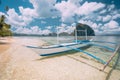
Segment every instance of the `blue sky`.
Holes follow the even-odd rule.
[[[90,26],[94,29],[96,34],[100,34],[102,33],[107,34],[105,33],[114,34],[120,34],[120,0],[1,0],[0,9],[0,15],[5,15],[6,17],[6,22],[10,24],[11,24],[12,28],[11,29],[12,31],[17,33],[34,34],[48,34],[52,32],[56,31],[57,28],[60,27],[60,32],[67,32],[69,33],[74,30],[76,22],[77,23],[81,23],[86,24]],[[10,10],[6,11],[5,12],[5,7],[8,6]]]

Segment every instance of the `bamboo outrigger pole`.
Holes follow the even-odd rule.
[[[120,44],[119,47],[118,45],[114,52],[111,56],[107,62],[104,66],[102,70],[103,72],[104,70],[111,61],[117,52],[120,48]]]

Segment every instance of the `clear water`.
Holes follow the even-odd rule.
[[[120,36],[96,36],[94,37],[94,40],[96,40],[96,41],[107,41],[107,42],[114,42],[114,43],[117,43],[117,45],[114,45],[114,44],[108,44],[108,43],[98,43],[115,49],[117,46],[120,46]],[[101,48],[96,48],[99,49],[98,52],[102,53],[101,55],[97,55],[100,56],[104,60],[107,62],[110,58],[113,53],[113,52]],[[111,62],[110,65],[115,65],[115,68],[120,70],[120,47],[119,50],[117,51],[117,53]],[[94,49],[96,49],[95,47]],[[91,48],[92,49],[92,48]],[[97,51],[97,50],[96,51]]]
[[[91,46],[88,48],[84,49],[84,51],[89,52],[91,54],[96,56],[106,62],[108,61],[113,54],[114,52],[105,48],[98,46]],[[103,41],[104,42],[104,41],[108,42],[112,42],[117,43],[117,45],[109,43],[95,42],[94,44],[98,44],[102,46],[106,46],[113,49],[116,49],[117,46],[120,45],[120,36],[93,36],[88,38],[93,39],[93,41]],[[49,44],[57,44],[58,42],[56,37],[28,37],[30,38],[40,40],[38,39],[42,39],[42,40],[47,42]],[[120,70],[120,49],[112,60],[110,64],[108,65],[113,66],[115,63],[116,65],[116,67],[115,68]],[[63,37],[59,37],[59,43],[69,42],[73,42],[71,41],[75,40],[75,37],[71,36],[67,37],[68,36],[61,36]]]
[[[105,43],[100,42],[96,42],[93,44],[98,44],[102,46],[106,46],[113,49],[116,49],[119,44],[120,46],[120,36],[93,36],[88,38],[93,39],[93,41],[103,41],[104,42],[105,40]],[[106,62],[108,61],[113,54],[114,52],[105,48],[98,46],[90,46],[90,47],[85,49],[85,51],[90,53],[91,54],[96,56]],[[120,60],[119,55],[120,57],[120,51],[119,53],[120,49],[112,60],[109,65],[112,66],[115,64],[116,64],[116,69],[120,69]],[[57,38],[55,37],[41,37],[42,40],[46,41],[51,44],[56,44],[57,42]],[[63,37],[59,37],[59,42],[62,43],[62,41],[65,42],[71,42],[76,39],[74,38],[76,37],[70,36],[68,37],[64,36]],[[117,43],[117,45],[109,43],[106,42],[110,42]]]

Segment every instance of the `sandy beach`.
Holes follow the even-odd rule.
[[[0,38],[0,53],[2,53],[8,49],[9,49],[11,44],[9,44],[13,42],[12,41],[10,38],[5,39],[7,38]]]
[[[103,64],[87,59],[86,59],[79,56],[77,55],[81,53],[79,53],[59,56],[48,57],[44,58],[39,56],[35,51],[31,49],[26,47],[26,45],[32,45],[37,46],[44,45],[47,43],[41,40],[30,39],[24,38],[25,39],[19,38],[12,38],[8,39],[2,39],[0,43],[0,80],[120,80],[119,75],[114,75],[119,73],[119,71],[114,71],[114,73],[113,75],[109,77],[109,74],[112,68],[108,67],[103,71],[101,71],[99,70],[103,68]]]

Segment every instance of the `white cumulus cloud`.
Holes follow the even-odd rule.
[[[120,14],[118,13],[116,14],[111,18],[116,19],[120,18]]]
[[[55,5],[56,9],[60,11],[61,13],[61,17],[63,22],[75,22],[74,21],[73,17],[75,13],[74,11],[77,9],[77,6],[74,4],[68,1],[69,2],[63,1],[62,2]],[[69,20],[70,21],[68,21],[68,20]]]
[[[106,9],[102,9],[104,10],[100,11],[100,14],[104,14],[108,11]]]
[[[35,10],[38,15],[38,17],[43,18],[52,17],[59,16],[59,10],[58,12],[54,6],[56,2],[56,0],[30,0],[31,4],[32,3]]]
[[[87,2],[86,0],[86,2],[82,4],[76,5],[76,3],[80,3],[80,1],[76,0],[75,1],[69,0],[67,1],[62,1],[62,2],[55,5],[55,6],[57,9],[58,10],[61,12],[61,16],[62,22],[66,22],[69,23],[67,22],[73,23],[75,20],[73,16],[77,15],[80,16],[85,15],[89,15],[90,13],[90,16],[93,12],[98,11],[101,9],[103,9],[105,6],[106,5],[102,3],[92,2]]]
[[[111,20],[112,18],[112,16],[110,15],[105,16],[103,18],[103,22],[107,22]]]
[[[119,27],[119,26],[118,22],[117,22],[113,20],[111,20],[111,21],[105,24],[104,26],[108,29],[115,29]]]
[[[37,15],[37,14],[34,9],[28,8],[23,8],[21,5],[19,8],[20,13],[24,16],[29,17],[36,17]]]
[[[14,26],[26,26],[28,24],[26,23],[25,23],[21,15],[18,15],[17,12],[16,13],[14,9],[9,9],[8,13],[7,11],[8,17],[6,14],[8,21],[8,23],[13,25]]]
[[[47,35],[52,32],[48,29],[40,30],[42,29],[38,27],[40,26],[32,26],[31,28],[23,27],[19,27],[13,32],[17,33],[28,34],[34,34],[43,35]]]
[[[85,3],[76,10],[76,13],[80,15],[87,15],[95,11],[97,11],[104,8],[106,6],[102,3],[92,2],[88,2],[86,1]]]

